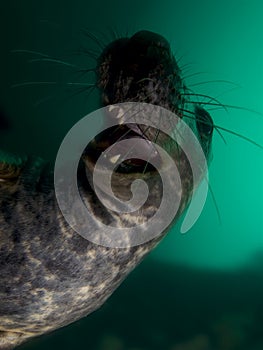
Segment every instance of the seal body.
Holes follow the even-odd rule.
[[[57,204],[54,188],[52,168],[42,160],[28,157],[22,159],[8,157],[0,162],[0,349],[10,349],[31,338],[64,326],[89,314],[101,306],[123,280],[158,243],[167,232],[169,227],[156,238],[140,245],[123,248],[113,248],[97,245],[85,239],[74,231],[65,220]],[[105,48],[98,60],[97,73],[97,84],[101,92],[102,106],[123,102],[145,102],[161,106],[182,116],[186,101],[183,93],[185,88],[176,62],[165,39],[154,33],[142,31],[129,38],[123,38],[115,41]],[[82,199],[95,217],[105,224],[120,227],[126,227],[145,221],[155,213],[160,203],[162,195],[162,183],[157,171],[144,162],[134,159],[125,162],[115,170],[112,180],[112,188],[117,197],[124,200],[130,199],[130,184],[138,177],[146,181],[150,189],[148,198],[141,210],[126,214],[118,213],[103,206],[91,185],[90,178],[99,155],[119,139],[132,135],[144,140],[153,140],[171,152],[177,165],[182,171],[182,190],[180,207],[172,225],[188,205],[193,189],[191,168],[183,151],[169,141],[168,136],[152,128],[143,127],[139,125],[121,126],[101,133],[86,148],[79,165],[78,174],[78,184]],[[209,158],[212,135],[212,120],[208,113],[200,106],[193,110],[195,132],[199,138],[205,154]],[[142,152],[148,152],[147,146]],[[169,181],[173,182],[172,173]]]

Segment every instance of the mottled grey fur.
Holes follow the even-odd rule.
[[[30,338],[64,326],[89,314],[101,306],[128,274],[143,258],[147,253],[153,249],[166,232],[162,232],[156,239],[138,246],[124,249],[98,246],[81,237],[67,224],[58,207],[55,195],[51,168],[40,159],[26,158],[0,162],[0,349],[10,349]],[[154,64],[155,70],[145,72],[144,78],[150,78],[134,89],[131,77],[123,71],[115,72],[113,84],[109,86],[112,78],[110,67],[115,63],[111,48],[105,51],[98,64],[98,85],[102,90],[102,99],[104,104],[135,100],[157,104],[178,112],[184,104],[182,95],[175,93],[184,89],[179,70],[172,55],[167,53],[167,61],[175,73],[171,79],[170,72],[165,73],[165,63],[161,60]],[[134,213],[122,215],[109,210],[100,203],[88,180],[94,160],[88,156],[92,149],[87,148],[80,163],[78,174],[80,192],[83,200],[97,218],[107,224],[125,227],[147,220],[158,208],[162,194],[162,184],[158,173],[154,170],[139,174],[132,172],[119,172],[113,178],[113,189],[120,198],[129,198],[130,194],[129,185],[138,175],[145,180],[150,188],[149,198],[141,210]],[[177,147],[169,145],[178,168],[182,170],[182,182],[183,194],[178,217],[186,207],[192,194],[192,176],[189,164],[183,152]],[[136,33],[139,45],[162,47],[168,47],[164,38],[148,32]],[[198,133],[207,157],[209,155],[211,138]],[[153,141],[156,133],[149,129],[144,131],[144,136]],[[166,142],[167,136],[160,134],[157,141],[162,147]],[[158,58],[159,53],[157,48],[153,60]],[[173,174],[169,180],[173,183]],[[158,83],[159,90],[155,90]],[[117,87],[116,92],[112,86]]]

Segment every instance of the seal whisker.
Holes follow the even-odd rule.
[[[207,125],[210,125],[209,122],[203,120],[195,116],[197,115],[192,111],[188,110],[184,108],[183,110],[182,108],[182,111],[190,114],[194,116],[190,116],[186,114],[183,114],[183,116],[189,119],[199,121]],[[227,143],[224,137],[220,131],[219,132],[218,126],[213,124],[213,127],[219,135],[224,143],[227,144]]]
[[[195,72],[197,73],[188,74],[190,75],[182,76],[183,81],[184,80],[186,80],[195,76],[206,74],[209,74],[206,72]]]
[[[51,58],[53,58],[49,55],[38,51],[23,49],[14,49],[9,52],[14,53],[24,53],[37,55],[42,57]]]
[[[66,66],[73,68],[78,68],[78,66],[74,64],[52,56],[42,52],[32,50],[22,49],[15,49],[10,51],[12,52],[10,53],[18,53],[34,55],[42,57],[28,60],[28,63],[41,62],[48,62],[60,64]]]
[[[103,41],[96,36],[96,35],[91,32],[86,28],[84,28],[83,30],[82,28],[82,33],[89,38],[102,50],[104,50],[104,49],[106,45],[106,44],[102,42]]]
[[[34,103],[34,107],[37,107],[44,103],[45,103],[56,98],[57,96],[57,94],[51,94],[53,95],[49,95],[42,98],[38,100]]]
[[[184,108],[181,110],[180,108],[179,110],[183,111],[183,116],[183,117],[196,121],[202,122],[204,124],[209,126],[211,124],[207,121],[203,120],[197,116],[195,112],[188,110]],[[213,127],[222,139],[222,140],[226,145],[226,143],[225,139],[221,133],[218,129],[216,125],[213,124]],[[191,116],[184,114],[184,112],[191,114]]]
[[[42,62],[48,62],[55,63],[70,67],[71,68],[75,68],[79,67],[74,64],[54,58],[40,58],[38,59],[32,59],[28,61],[29,63]]]
[[[225,104],[223,106],[228,109],[233,109],[245,111],[256,114],[260,116],[263,116],[263,113],[261,113],[257,111],[244,107],[237,106],[233,105]],[[189,103],[200,105],[200,104],[205,105],[213,106],[217,106],[222,108],[222,106],[216,103],[210,102],[204,102],[200,103],[199,101],[189,101]]]
[[[84,86],[88,88],[92,87],[96,87],[96,85],[83,82],[64,82],[62,83],[54,81],[28,81],[26,82],[19,83],[13,84],[12,83],[11,88],[15,88],[27,86],[33,86],[40,85],[38,86],[45,85],[65,85],[69,87],[82,86]]]
[[[260,148],[261,149],[263,149],[263,145],[262,145],[247,137],[241,134],[223,127],[214,124],[213,126],[216,130],[218,129],[224,131],[233,135],[239,137],[252,144]],[[179,108],[182,112],[186,112],[191,114],[194,116],[191,116],[184,114],[184,117],[195,120],[197,120],[205,124],[209,125],[209,123],[202,120],[197,117],[195,117],[195,113],[189,110]],[[197,101],[196,104],[198,104]],[[228,107],[228,105],[225,106]],[[233,107],[235,107],[234,105]],[[199,104],[200,106],[200,103]],[[221,137],[221,134],[220,135]],[[225,140],[224,141],[225,143]]]
[[[176,57],[178,53],[179,56],[179,50],[177,50],[177,53],[175,50],[174,55],[176,58],[177,65],[180,66],[180,62],[188,55],[185,53],[180,54],[180,56]],[[180,68],[181,70],[181,67]]]
[[[156,148],[154,147],[153,147],[150,152],[147,160],[143,170],[142,173],[143,174],[147,173],[146,172],[147,167],[149,163],[149,161],[151,157],[153,150],[154,149]],[[156,129],[155,135],[154,136],[153,143],[156,143],[158,139],[158,137],[160,133],[160,129]],[[150,128],[148,127],[147,127],[146,130]]]
[[[219,224],[222,225],[222,221],[220,212],[219,207],[217,202],[216,197],[209,181],[206,175],[204,178],[204,182],[205,180],[208,186],[208,189],[211,195],[212,199],[212,201],[214,205],[218,219]]]
[[[247,137],[241,134],[228,129],[223,127],[221,127],[217,125],[215,125],[215,128],[219,129],[226,132],[238,137],[239,137],[252,144],[258,147],[263,150],[263,145],[262,145]]]
[[[120,34],[119,36],[116,30],[113,25],[111,26],[109,26],[109,31],[111,32],[113,40],[117,40],[122,37],[121,36]]]
[[[92,92],[93,92],[96,87],[95,84],[94,86],[79,88],[74,88],[77,90],[73,93],[69,94],[70,95],[66,97],[68,98],[63,98],[62,101],[68,101],[69,97],[70,99],[73,98],[75,96],[79,95],[82,93],[88,92],[87,97],[87,99]],[[58,98],[58,94],[51,94],[53,95],[46,96],[39,100],[35,103],[34,104],[35,107],[37,107],[46,102],[53,99]]]
[[[202,85],[210,84],[214,84],[223,83],[233,85],[237,87],[241,87],[240,85],[227,80],[222,80],[218,79],[220,80],[203,81],[198,83],[188,84],[189,87],[194,87]]]
[[[97,52],[93,50],[82,47],[83,48],[81,48],[74,53],[79,56],[80,55],[84,55],[96,61],[96,63],[99,55],[99,52]]]
[[[28,60],[28,63],[43,62],[48,62],[62,65],[63,66],[71,68],[77,73],[82,73],[82,76],[91,72],[95,73],[96,69],[94,68],[82,68],[77,65],[58,58],[54,57],[51,56],[41,52],[30,50],[26,50],[22,49],[20,50],[12,50],[13,53],[20,53],[33,54],[39,56],[41,56],[41,58],[37,58]],[[31,85],[48,85],[48,84],[52,85],[59,84],[63,85],[65,83],[55,82],[25,82],[21,83],[13,84],[10,88],[15,87]],[[87,87],[87,83],[77,82],[76,83],[72,82],[73,83],[69,82],[65,84],[72,85],[84,85],[84,83]]]
[[[223,104],[215,98],[212,97],[204,94],[194,93],[184,93],[181,95],[186,96],[190,96],[203,97],[215,102],[220,106],[227,111],[227,109],[224,104]],[[201,104],[202,104],[206,102],[201,102]],[[190,102],[191,104],[191,101]]]
[[[92,85],[88,87],[78,88],[76,89],[77,91],[73,93],[69,96],[71,98],[77,95],[79,95],[83,93],[86,93],[87,91],[87,100],[89,97],[93,92],[96,88],[96,85]]]
[[[90,69],[83,68],[85,69],[80,69],[75,72],[78,73],[83,73],[83,75],[87,74],[87,73],[91,72],[95,73],[96,71],[96,69],[94,68],[88,68]]]
[[[216,130],[219,135],[225,144],[226,145],[227,144],[226,140],[221,132],[217,126],[216,129]]]
[[[138,84],[145,81],[150,81],[154,83],[155,82],[153,78],[145,77],[147,78],[143,78],[137,81],[136,80],[136,84]]]
[[[180,70],[182,73],[183,70],[193,68],[191,67],[195,64],[193,62],[189,62],[187,63],[182,64],[184,65],[180,65]],[[178,65],[178,62],[177,63]]]
[[[216,96],[215,98],[218,99],[218,97],[220,97],[226,94],[227,93],[229,93],[236,90],[238,87],[234,87],[230,89],[228,89],[228,90],[221,93]],[[211,98],[209,102],[212,101]]]
[[[20,83],[13,84],[12,83],[11,88],[15,88],[29,86],[33,86],[40,85],[38,86],[45,85],[58,85],[58,82],[50,81],[29,81]]]
[[[75,79],[80,79],[85,77],[87,74],[92,73],[95,75],[96,73],[96,69],[94,68],[82,68],[84,69],[80,69],[76,70],[73,72],[75,77],[77,78]],[[96,85],[95,81],[94,84],[95,85]]]

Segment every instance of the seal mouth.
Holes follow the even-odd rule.
[[[84,156],[87,164],[95,164],[100,156],[104,153],[104,157],[107,158],[107,150],[111,149],[111,154],[108,158],[108,162],[114,164],[118,162],[121,157],[125,157],[126,155],[130,155],[130,158],[122,162],[116,167],[115,172],[124,174],[133,173],[147,173],[156,171],[155,167],[151,163],[152,159],[160,167],[162,163],[160,155],[145,135],[139,124],[127,124],[123,125],[112,127],[98,134],[89,144],[85,151]],[[132,150],[128,148],[118,141],[126,139],[135,139],[133,140],[139,139],[144,141],[140,143],[140,151],[143,159],[135,158],[132,155]],[[149,162],[144,161],[145,158],[149,158]]]

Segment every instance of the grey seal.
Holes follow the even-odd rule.
[[[39,158],[7,156],[1,160],[0,169],[0,349],[10,349],[34,337],[64,326],[89,314],[99,308],[127,276],[158,243],[165,235],[169,228],[160,233],[158,237],[140,245],[124,248],[113,248],[97,245],[85,239],[75,232],[65,220],[59,209],[54,191],[52,166]],[[199,140],[207,159],[209,160],[213,130],[213,122],[208,112],[200,105],[194,103],[192,111],[186,106],[191,102],[187,99],[186,87],[181,77],[181,72],[166,39],[159,35],[148,31],[139,31],[129,38],[121,38],[114,41],[105,48],[98,59],[97,66],[97,86],[101,92],[101,100],[103,106],[124,102],[146,102],[153,105],[157,105],[175,113],[183,118],[187,109],[191,126]],[[158,208],[162,194],[162,183],[156,169],[147,162],[136,159],[127,160],[117,167],[112,178],[112,188],[117,197],[126,200],[130,198],[130,184],[138,177],[146,181],[149,187],[149,197],[139,212],[119,214],[104,207],[98,199],[90,182],[90,177],[99,155],[118,140],[133,137],[140,139],[154,141],[164,148],[168,149],[181,172],[182,190],[182,198],[178,212],[171,226],[184,211],[191,199],[193,188],[191,167],[182,149],[169,140],[168,136],[153,128],[147,128],[138,123],[110,128],[96,136],[86,148],[80,161],[78,171],[78,185],[83,200],[95,216],[105,224],[121,227],[132,226],[135,222],[147,220]],[[141,152],[149,152],[147,141]]]

